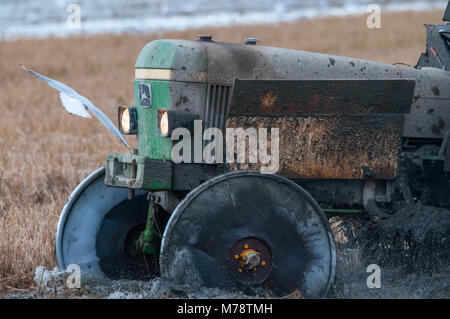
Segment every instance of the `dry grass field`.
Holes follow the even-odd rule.
[[[116,106],[120,104],[133,104],[132,91],[133,66],[139,52],[146,43],[157,38],[173,38],[196,39],[198,34],[211,33],[217,41],[241,42],[243,38],[252,36],[260,39],[260,44],[349,56],[390,63],[401,62],[414,65],[425,46],[425,30],[422,24],[441,22],[442,11],[419,12],[383,13],[382,18],[382,28],[370,30],[365,25],[365,17],[325,18],[270,25],[236,26],[224,28],[208,28],[152,35],[103,35],[83,37],[35,39],[17,40],[0,44],[0,291],[28,288],[31,284],[33,271],[38,264],[52,269],[56,264],[54,252],[54,237],[59,214],[68,195],[86,175],[104,163],[107,153],[125,151],[122,145],[95,119],[86,120],[66,113],[60,104],[59,97],[55,91],[20,68],[22,63],[39,72],[66,83],[87,97],[115,122],[116,116]],[[128,138],[129,142],[135,145],[133,138]]]

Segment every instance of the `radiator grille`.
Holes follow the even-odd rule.
[[[228,111],[227,109],[230,102],[231,94],[231,86],[210,84],[208,87],[207,96],[207,101],[205,113],[205,124],[206,128],[215,127],[223,130],[225,123],[225,116]]]

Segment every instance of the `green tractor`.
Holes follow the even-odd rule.
[[[93,172],[73,191],[63,208],[57,229],[56,252],[59,268],[64,269],[71,264],[78,264],[85,276],[145,280],[159,275],[177,284],[194,287],[217,287],[227,289],[261,288],[279,296],[298,290],[306,297],[321,297],[326,295],[335,278],[336,250],[328,218],[337,214],[358,214],[388,219],[393,198],[412,202],[416,197],[432,205],[449,208],[450,177],[450,119],[449,24],[428,27],[438,29],[417,66],[413,68],[316,53],[259,46],[256,39],[246,39],[244,44],[215,42],[210,36],[200,36],[198,40],[159,40],[148,43],[140,53],[135,66],[134,92],[135,106],[121,106],[117,115],[121,134],[136,135],[138,148],[125,154],[112,153],[107,156],[106,165]],[[236,158],[250,149],[252,128],[275,130],[280,134],[260,141],[259,147],[279,145],[271,153],[275,169],[267,173],[259,160],[247,163],[236,162]],[[204,133],[213,127],[228,138],[222,143],[216,133],[216,147],[240,137],[250,142],[243,148],[226,148],[226,161],[222,159],[220,146],[214,149],[212,160],[200,155],[214,139]],[[175,147],[181,142],[194,145],[181,151],[182,160],[173,158]],[[420,188],[416,182],[423,171],[433,171],[429,180],[420,179]],[[179,127],[192,134],[180,137]],[[227,134],[233,128],[235,135]]]

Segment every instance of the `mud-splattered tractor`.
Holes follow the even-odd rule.
[[[119,128],[123,134],[136,135],[138,148],[131,154],[109,154],[105,166],[93,172],[75,189],[62,210],[57,232],[56,250],[59,267],[64,270],[69,264],[78,264],[86,276],[143,279],[158,275],[183,285],[229,288],[261,287],[279,296],[298,289],[307,297],[324,296],[333,282],[336,264],[336,253],[327,215],[362,213],[377,218],[388,218],[395,203],[419,201],[436,206],[449,208],[450,135],[450,24],[429,25],[427,47],[415,68],[384,64],[349,58],[256,45],[257,39],[246,39],[244,44],[215,42],[210,36],[201,36],[197,41],[175,40],[156,40],[146,45],[136,61],[134,85],[135,106],[119,107]],[[251,146],[254,132],[259,133],[258,150],[270,148],[273,172],[260,171],[269,165],[259,151],[255,161],[238,162],[242,152],[252,157]],[[247,142],[243,148],[227,148],[231,138],[238,145],[239,137]],[[209,157],[202,156],[210,143],[215,146]],[[181,141],[187,146],[173,153]],[[263,139],[261,133],[278,132]],[[217,130],[227,139],[222,144]],[[450,13],[448,8],[445,19],[449,21]],[[174,160],[175,153],[182,158]]]

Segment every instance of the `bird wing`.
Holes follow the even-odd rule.
[[[60,91],[60,95],[61,101],[66,110],[67,111],[72,114],[80,116],[86,118],[91,118],[91,117],[87,110],[85,105],[82,104],[79,100],[68,95]]]
[[[30,69],[25,66],[21,66],[26,70],[47,83],[50,86],[54,88],[60,92],[60,97],[63,105],[68,112],[86,118],[91,118],[87,110],[91,111],[100,121],[103,125],[111,131],[116,137],[120,139],[123,144],[130,150],[133,150],[127,143],[120,133],[120,132],[106,115],[98,108],[94,105],[85,97],[79,94],[74,90],[66,85],[57,81],[40,74]]]

